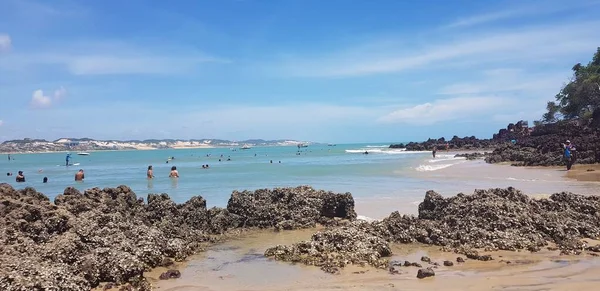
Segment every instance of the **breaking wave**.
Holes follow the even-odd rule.
[[[420,153],[422,154],[424,152],[409,151],[405,151],[407,150],[403,148],[401,149],[392,149],[372,148],[365,148],[363,149],[353,149],[345,150],[346,153],[358,153],[362,154],[366,151],[370,154],[416,154]]]
[[[434,165],[420,165],[414,170],[421,172],[435,171],[450,167],[455,165],[457,164],[438,164]]]

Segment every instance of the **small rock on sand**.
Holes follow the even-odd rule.
[[[417,274],[417,278],[422,279],[427,277],[431,277],[435,276],[435,272],[431,269],[429,268],[425,268],[427,269],[419,269]]]
[[[159,279],[164,280],[180,278],[181,274],[179,270],[168,270],[168,271],[161,274],[159,278]]]
[[[455,264],[451,261],[447,260],[443,262],[444,266],[452,266]]]
[[[457,257],[456,261],[459,263],[464,263],[465,262],[464,258],[460,257]]]

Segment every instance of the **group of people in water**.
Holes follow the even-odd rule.
[[[172,166],[170,171],[169,176],[171,178],[179,178],[179,174],[176,166]],[[153,171],[153,166],[151,165],[149,165],[147,171],[147,177],[148,179],[152,179],[155,178]],[[204,168],[205,166],[206,165],[201,166]],[[206,166],[208,166],[207,164]]]
[[[23,171],[18,171],[18,173],[14,181],[18,183],[22,183],[26,182],[26,179]],[[75,175],[74,180],[80,182],[84,180],[85,178],[84,170],[80,169]],[[43,183],[48,183],[48,178],[46,175],[42,180]],[[7,172],[6,176],[13,176],[12,172]],[[41,169],[40,172],[42,172]]]

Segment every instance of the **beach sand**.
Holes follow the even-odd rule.
[[[566,173],[566,177],[579,181],[594,182],[600,182],[600,164],[585,165],[583,164],[575,164],[571,170]]]
[[[457,254],[439,251],[439,247],[417,244],[393,245],[393,260],[419,262],[420,257],[425,255],[442,265],[435,269],[436,277],[424,279],[416,279],[417,267],[399,267],[402,273],[394,275],[385,270],[355,266],[347,267],[338,275],[330,275],[313,266],[294,265],[265,258],[263,254],[267,248],[279,244],[289,244],[308,239],[317,229],[278,232],[268,231],[259,232],[212,247],[178,267],[182,274],[180,279],[161,281],[156,278],[167,269],[157,269],[147,275],[156,290],[172,291],[211,290],[245,291],[260,290],[418,290],[573,290],[594,290],[600,281],[597,276],[600,271],[600,258],[590,253],[577,256],[562,256],[556,251],[543,250],[537,253],[523,252],[483,252],[494,256],[494,261],[485,262],[470,260],[462,264],[456,263]],[[418,175],[430,175],[432,179],[443,184],[447,181],[460,181],[458,188],[465,188],[465,193],[472,193],[474,185],[478,188],[490,188],[496,186],[513,186],[536,198],[547,198],[550,194],[567,190],[582,194],[595,195],[598,184],[589,181],[598,181],[596,172],[587,172],[588,168],[600,169],[599,165],[579,165],[572,171],[568,173],[561,168],[528,168],[486,164],[479,161],[465,163],[433,173],[414,173]],[[397,210],[402,213],[417,214],[418,201],[411,201],[404,198],[394,198],[380,199],[360,198],[355,200],[358,214],[380,219]],[[454,262],[454,266],[446,267],[442,263],[445,259]],[[442,195],[454,195],[458,192],[447,192]],[[474,184],[470,180],[480,181]],[[599,243],[587,240],[591,244]]]

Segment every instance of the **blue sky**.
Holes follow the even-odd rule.
[[[328,142],[363,142],[421,140],[431,137],[471,136],[488,137],[508,123],[523,119],[532,121],[540,117],[547,103],[571,76],[570,69],[577,62],[587,63],[600,43],[600,1],[397,1],[292,0],[148,1],[0,0],[0,140],[28,137],[52,139],[62,137],[91,137],[101,139],[187,138],[219,138],[235,140],[250,138],[278,139],[283,138]]]

